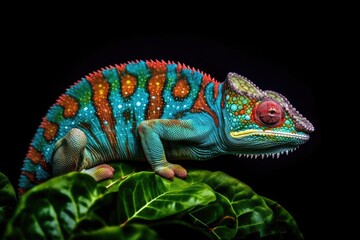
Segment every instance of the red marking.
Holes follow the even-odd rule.
[[[18,191],[19,195],[22,195],[28,191],[28,189],[20,188],[18,188]]]
[[[119,76],[123,76],[126,70],[126,64],[122,64],[118,65],[115,65],[115,67],[117,71]]]
[[[63,94],[63,95],[59,97],[58,104],[64,108],[64,112],[63,113],[65,118],[70,118],[76,116],[77,112],[79,108],[78,103],[75,99],[67,95]]]
[[[100,121],[102,129],[107,136],[112,147],[115,147],[117,143],[115,133],[115,121],[113,116],[111,107],[108,101],[108,96],[110,88],[109,89],[109,84],[103,76],[101,72],[96,72],[86,77],[87,81],[91,84],[93,92],[93,101],[96,109],[96,113]]]
[[[133,95],[136,89],[137,85],[137,80],[134,76],[129,74],[125,74],[121,79],[121,93],[124,98],[125,98],[129,97]]]
[[[225,90],[223,96],[222,94],[221,103],[221,108],[224,109],[225,107],[225,99],[226,93]]]
[[[31,183],[32,183],[36,184],[40,182],[38,179],[36,179],[35,173],[23,171],[22,170],[21,174],[27,177]]]
[[[169,120],[160,119],[159,121],[163,126],[170,127],[178,126],[182,128],[183,129],[192,129],[192,125],[191,125],[187,122],[182,120],[176,119],[167,119]]]
[[[155,60],[157,61],[146,61],[146,63],[147,67],[151,70],[152,74],[152,75],[165,74],[167,73],[167,63],[165,61],[161,61]]]
[[[50,172],[50,167],[46,162],[42,154],[34,148],[30,146],[29,150],[26,157],[35,165],[40,165],[45,171]]]
[[[189,94],[190,92],[190,87],[188,82],[187,79],[183,78],[180,78],[176,83],[173,89],[173,96],[181,100],[185,99]]]
[[[207,82],[203,79],[202,84],[200,87],[200,90],[195,101],[191,110],[193,112],[200,112],[204,111],[208,113],[213,118],[216,125],[217,127],[219,123],[219,122],[218,118],[216,114],[213,110],[211,110],[206,101],[205,90],[206,86],[211,82]],[[217,84],[215,85],[217,86],[219,85]],[[213,83],[215,84],[215,82],[212,82]]]
[[[163,112],[164,100],[162,94],[164,87],[166,79],[167,68],[167,64],[163,61],[162,62],[158,61],[146,61],[147,66],[151,72],[151,77],[148,81],[148,87],[149,97],[147,109],[146,114],[146,119],[155,119],[160,118]]]
[[[44,134],[43,132],[44,138],[48,141],[49,141],[53,140],[56,136],[58,132],[58,125],[54,123],[50,122],[45,118],[44,118],[40,126],[40,127],[44,129]]]
[[[184,69],[188,69],[190,68],[184,65],[185,64],[178,63],[176,67],[176,72],[178,72],[178,73],[182,71]]]

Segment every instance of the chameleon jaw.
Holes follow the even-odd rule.
[[[290,148],[285,150],[277,151],[279,152],[267,153],[249,154],[233,154],[235,155],[240,158],[240,157],[244,157],[254,159],[252,158],[257,159],[257,157],[261,157],[261,159],[268,158],[270,157],[274,159],[275,158],[279,159],[277,158],[281,157],[279,156],[285,153],[287,155],[292,152],[299,148],[300,147],[296,147],[294,148]]]
[[[305,140],[305,141],[309,139],[309,136],[304,134],[300,134],[283,132],[268,130],[253,130],[249,129],[251,130],[238,131],[234,132],[230,132],[230,136],[238,139],[250,136],[270,136],[268,137],[274,136],[291,138],[295,138],[301,140]]]

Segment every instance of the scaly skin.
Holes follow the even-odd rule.
[[[45,181],[49,178],[73,171],[83,171],[93,176],[97,181],[112,177],[114,169],[105,163],[113,161],[147,160],[158,175],[171,179],[175,176],[186,179],[187,171],[179,165],[169,163],[168,160],[204,160],[225,154],[247,155],[253,157],[278,156],[282,153],[291,151],[307,141],[310,133],[314,130],[312,124],[296,111],[285,97],[273,91],[262,91],[246,78],[231,72],[222,84],[208,75],[182,64],[153,60],[131,62],[106,68],[90,74],[70,87],[49,110],[39,127],[32,141],[25,159],[19,181],[19,194],[22,194],[35,185]]]

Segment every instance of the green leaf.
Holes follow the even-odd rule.
[[[104,188],[100,188],[92,177],[86,174],[74,172],[69,174],[53,178],[33,188],[22,196],[14,214],[7,226],[4,239],[68,239],[77,222],[86,214],[89,208],[96,199],[102,195]]]
[[[88,231],[83,231],[74,235],[69,239],[73,240],[102,240],[115,239],[138,240],[154,240],[159,239],[157,233],[153,230],[147,226],[143,224],[130,224],[124,227],[116,226],[105,226],[101,228],[95,230],[91,229]]]
[[[194,225],[199,227],[212,234],[214,238],[219,239],[232,239],[236,235],[238,228],[237,217],[235,212],[231,205],[230,201],[222,195],[216,192],[216,201],[210,203],[204,206],[199,206],[189,213],[190,218],[191,218]]]
[[[7,176],[0,172],[0,236],[2,236],[4,229],[6,221],[10,218],[15,208],[17,202],[16,193]]]
[[[281,222],[285,218],[292,219],[283,208],[283,211],[273,211],[275,204],[271,204],[271,200],[263,198],[263,197],[257,194],[247,185],[237,179],[219,171],[213,172],[202,170],[189,171],[189,176],[187,181],[192,183],[199,182],[203,182],[209,185],[215,191],[228,199],[236,215],[238,222],[238,226],[236,238],[245,238],[251,236],[257,236],[260,238],[287,233],[291,235],[298,236],[298,231],[297,226],[293,224],[288,224],[286,228],[283,226],[280,228],[279,224],[274,224],[279,216],[276,214],[282,214],[280,220]],[[218,234],[220,238],[225,237],[224,235]],[[204,217],[198,219],[203,221]]]
[[[194,235],[198,239],[290,239],[303,240],[302,236],[292,216],[276,202],[256,194],[249,186],[222,172],[213,172],[202,170],[189,171],[187,181],[177,178],[172,181],[162,178],[154,173],[145,171],[137,172],[133,166],[123,163],[115,163],[115,178],[96,183],[91,176],[81,173],[71,173],[51,179],[33,188],[21,197],[13,216],[9,219],[9,212],[0,216],[2,222],[8,221],[4,235],[4,239],[105,239],[113,238],[126,239],[189,239]],[[15,192],[4,175],[0,175],[0,209],[16,204]]]
[[[268,235],[274,236],[273,235],[279,236],[280,239],[287,239],[288,236],[291,236],[291,239],[298,240],[303,240],[303,237],[301,232],[299,229],[297,224],[295,220],[288,211],[281,206],[281,205],[274,201],[265,197],[263,197],[263,198],[269,207],[273,210],[274,216],[272,223],[268,226]]]
[[[172,181],[164,179],[152,172],[145,172],[134,173],[119,184],[117,192],[110,192],[100,199],[99,198],[90,210],[102,219],[106,219],[107,225],[117,225],[124,226],[135,220],[142,220],[153,221],[188,211],[199,205],[205,205],[216,199],[215,194],[210,187],[203,183],[190,184],[180,179],[176,178]]]

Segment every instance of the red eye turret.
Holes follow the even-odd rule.
[[[256,121],[261,124],[264,125],[271,127],[276,127],[281,125],[284,121],[284,116],[282,108],[277,102],[270,100],[266,100],[262,102],[258,105],[258,106],[254,108],[254,116]]]

